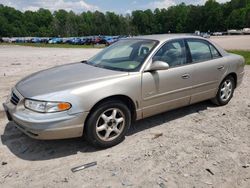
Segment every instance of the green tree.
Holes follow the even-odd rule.
[[[204,24],[202,28],[203,31],[218,31],[223,30],[224,26],[223,12],[219,3],[218,3],[214,0],[208,0],[205,4],[203,10],[203,15],[204,13],[203,20],[202,20]]]
[[[67,36],[66,26],[67,16],[68,15],[67,11],[63,10],[59,10],[54,12],[54,18],[52,24],[53,35],[56,36]]]
[[[173,33],[194,32],[195,30],[206,31],[224,31],[228,29],[241,29],[245,27],[250,27],[250,0],[232,0],[228,2],[220,4],[214,0],[209,0],[203,5],[190,5],[188,6],[183,3],[167,8],[151,10],[136,10],[131,13],[133,14],[120,15],[113,12],[109,12],[103,13],[99,11],[92,12],[88,11],[80,14],[76,14],[72,11],[68,12],[64,10],[59,10],[52,13],[48,10],[44,9],[40,9],[37,11],[28,11],[22,12],[7,6],[0,5],[0,37],[25,36],[59,36],[63,37],[76,36],[103,35],[125,35],[163,33]]]
[[[227,22],[227,28],[229,29],[240,28],[244,28],[246,25],[246,19],[245,21],[246,15],[246,9],[244,8],[240,8],[242,9],[237,9],[232,11],[228,17],[226,24]]]
[[[203,12],[202,12],[203,10],[201,6],[195,6],[191,5],[190,7],[190,11],[188,13],[186,21],[186,27],[185,31],[191,33],[197,31],[195,30],[199,30],[201,31],[203,29],[202,26],[204,24],[202,18],[203,20]]]

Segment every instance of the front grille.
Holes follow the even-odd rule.
[[[13,103],[15,105],[17,105],[18,104],[20,99],[19,99],[17,95],[12,91],[11,98],[10,100],[12,104]]]

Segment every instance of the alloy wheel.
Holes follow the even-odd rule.
[[[229,79],[228,79],[224,81],[221,87],[220,92],[220,98],[222,101],[226,101],[231,97],[233,89],[233,85],[231,80]]]
[[[125,116],[123,112],[120,109],[116,108],[111,108],[106,110],[99,116],[99,117],[96,123],[96,132],[98,137],[103,141],[111,141],[117,138],[122,132],[125,126]]]

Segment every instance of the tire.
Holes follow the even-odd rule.
[[[213,99],[212,100],[213,103],[219,106],[227,105],[233,96],[235,87],[235,81],[233,77],[231,76],[227,76],[221,83],[218,90],[216,97]]]
[[[96,147],[102,148],[106,148],[111,147],[118,144],[124,140],[127,132],[130,127],[131,121],[131,114],[128,108],[125,104],[120,101],[116,100],[111,100],[101,104],[94,109],[89,116],[86,122],[84,130],[84,135],[87,141],[92,145]]]

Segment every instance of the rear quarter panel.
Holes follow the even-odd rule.
[[[244,73],[245,60],[242,56],[230,53],[228,53],[225,57],[225,59],[226,57],[229,65],[229,66],[227,75],[231,73],[235,73],[237,76],[237,82],[236,86],[239,86],[241,83],[243,79],[244,74],[245,72]]]

